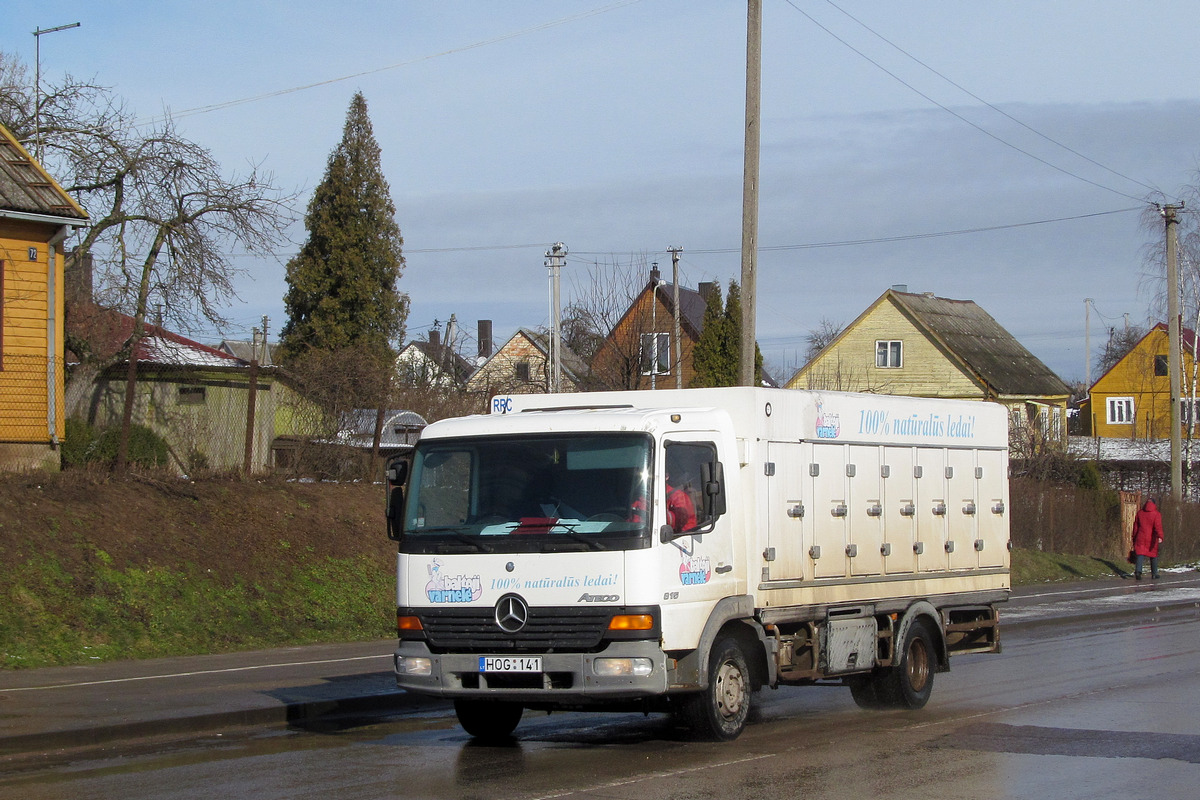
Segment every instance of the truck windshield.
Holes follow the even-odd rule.
[[[400,546],[402,552],[549,552],[569,550],[631,549],[649,546],[647,492],[651,467],[652,438],[642,434],[565,434],[461,440],[434,440],[420,443],[416,448]]]

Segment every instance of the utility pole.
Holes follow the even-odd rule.
[[[41,99],[40,84],[40,39],[41,35],[79,27],[81,23],[77,22],[46,29],[37,29],[32,33],[35,37],[35,146],[36,156],[39,162],[42,160],[41,131],[40,118]]]
[[[270,352],[268,342],[269,316],[265,315],[262,318],[262,339],[261,354],[259,359],[260,363],[270,366],[272,360],[268,357]]]
[[[754,386],[756,342],[756,260],[757,254],[759,169],[762,0],[748,0],[745,132],[744,159],[743,214],[741,265],[742,313],[740,385]]]
[[[243,476],[250,477],[253,473],[253,456],[255,440],[255,426],[257,383],[259,364],[257,353],[259,341],[259,328],[252,328],[252,343],[247,390],[246,422],[245,427],[243,461]],[[264,327],[263,334],[264,341],[266,332]]]
[[[552,329],[550,347],[549,392],[554,393],[561,392],[561,322],[559,281],[561,268],[568,251],[563,242],[556,242],[546,254],[545,266],[549,269],[551,320]]]
[[[1166,205],[1159,208],[1165,224],[1167,264],[1169,353],[1168,360],[1168,372],[1170,387],[1171,465],[1171,495],[1177,514],[1182,497],[1181,422],[1180,393],[1181,381],[1180,334],[1180,321],[1178,289],[1177,242],[1177,211],[1182,210],[1183,202],[1178,205]]]
[[[1090,304],[1095,301],[1091,298],[1085,298],[1084,302],[1085,304],[1085,385],[1090,393],[1091,382],[1090,359]]]
[[[674,350],[675,384],[676,389],[682,388],[682,358],[680,308],[680,295],[678,265],[683,248],[678,246],[666,248],[672,257],[673,309],[673,330]]]

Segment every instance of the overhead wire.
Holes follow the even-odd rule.
[[[1114,175],[1144,188],[1152,192],[1158,191],[1157,187],[1148,184],[1117,171],[1100,162],[1038,130],[971,91],[887,38],[831,0],[825,0],[826,3],[867,31],[909,59],[985,106],[1046,141]]]
[[[919,89],[893,72],[837,34],[801,8],[792,0],[784,0],[787,4],[827,34],[901,84],[930,103],[1000,144],[1013,150],[1058,172],[1098,188],[1138,202],[1145,202],[1144,198],[1139,197],[1092,180],[1059,166],[1008,141],[950,108]]]
[[[619,0],[613,3],[466,45],[404,61],[351,74],[237,99],[195,107],[138,121],[137,125],[155,124],[170,119],[179,119],[320,87],[413,65],[449,55],[461,53],[506,41],[621,8],[636,3],[641,0]]]

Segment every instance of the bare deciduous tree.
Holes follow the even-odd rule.
[[[605,262],[595,262],[589,266],[587,281],[576,288],[575,298],[563,312],[563,342],[592,368],[585,381],[587,388],[614,389],[637,389],[643,382],[642,369],[641,334],[650,331],[649,320],[634,319],[627,335],[618,340],[609,336],[647,284],[649,274],[646,255],[640,255],[623,264],[615,258]]]
[[[823,316],[815,327],[809,330],[805,337],[806,344],[805,363],[811,362],[813,358],[840,335],[845,327],[843,322],[835,321]]]
[[[242,272],[229,260],[232,249],[267,256],[285,237],[285,229],[295,216],[291,204],[296,196],[278,190],[271,175],[252,165],[244,175],[226,175],[208,149],[181,136],[169,118],[140,127],[122,101],[106,88],[69,77],[45,86],[39,117],[40,131],[34,131],[34,101],[27,70],[17,60],[0,53],[0,118],[20,139],[41,141],[43,165],[89,212],[91,225],[78,234],[76,257],[93,256],[100,299],[127,313],[134,318],[133,332],[120,351],[99,368],[127,359],[129,367],[123,428],[128,431],[135,388],[137,359],[132,357],[143,334],[148,308],[159,307],[164,317],[189,330],[202,322],[223,326],[220,308],[235,298],[234,282]],[[124,469],[127,436],[123,435],[117,469]],[[80,355],[88,354],[84,343],[68,342]]]

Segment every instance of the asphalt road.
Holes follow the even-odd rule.
[[[739,741],[719,745],[692,741],[665,717],[622,714],[528,714],[512,747],[478,747],[458,728],[447,704],[404,696],[390,687],[388,642],[0,674],[0,797],[44,798],[341,797],[625,798],[807,796],[837,798],[886,793],[887,797],[1114,797],[1195,798],[1200,793],[1200,683],[1195,666],[1200,644],[1200,574],[1169,574],[1161,583],[1114,581],[1021,589],[1003,612],[1003,654],[957,658],[951,673],[938,675],[930,705],[916,713],[860,711],[843,688],[812,687],[760,692],[758,714]]]

